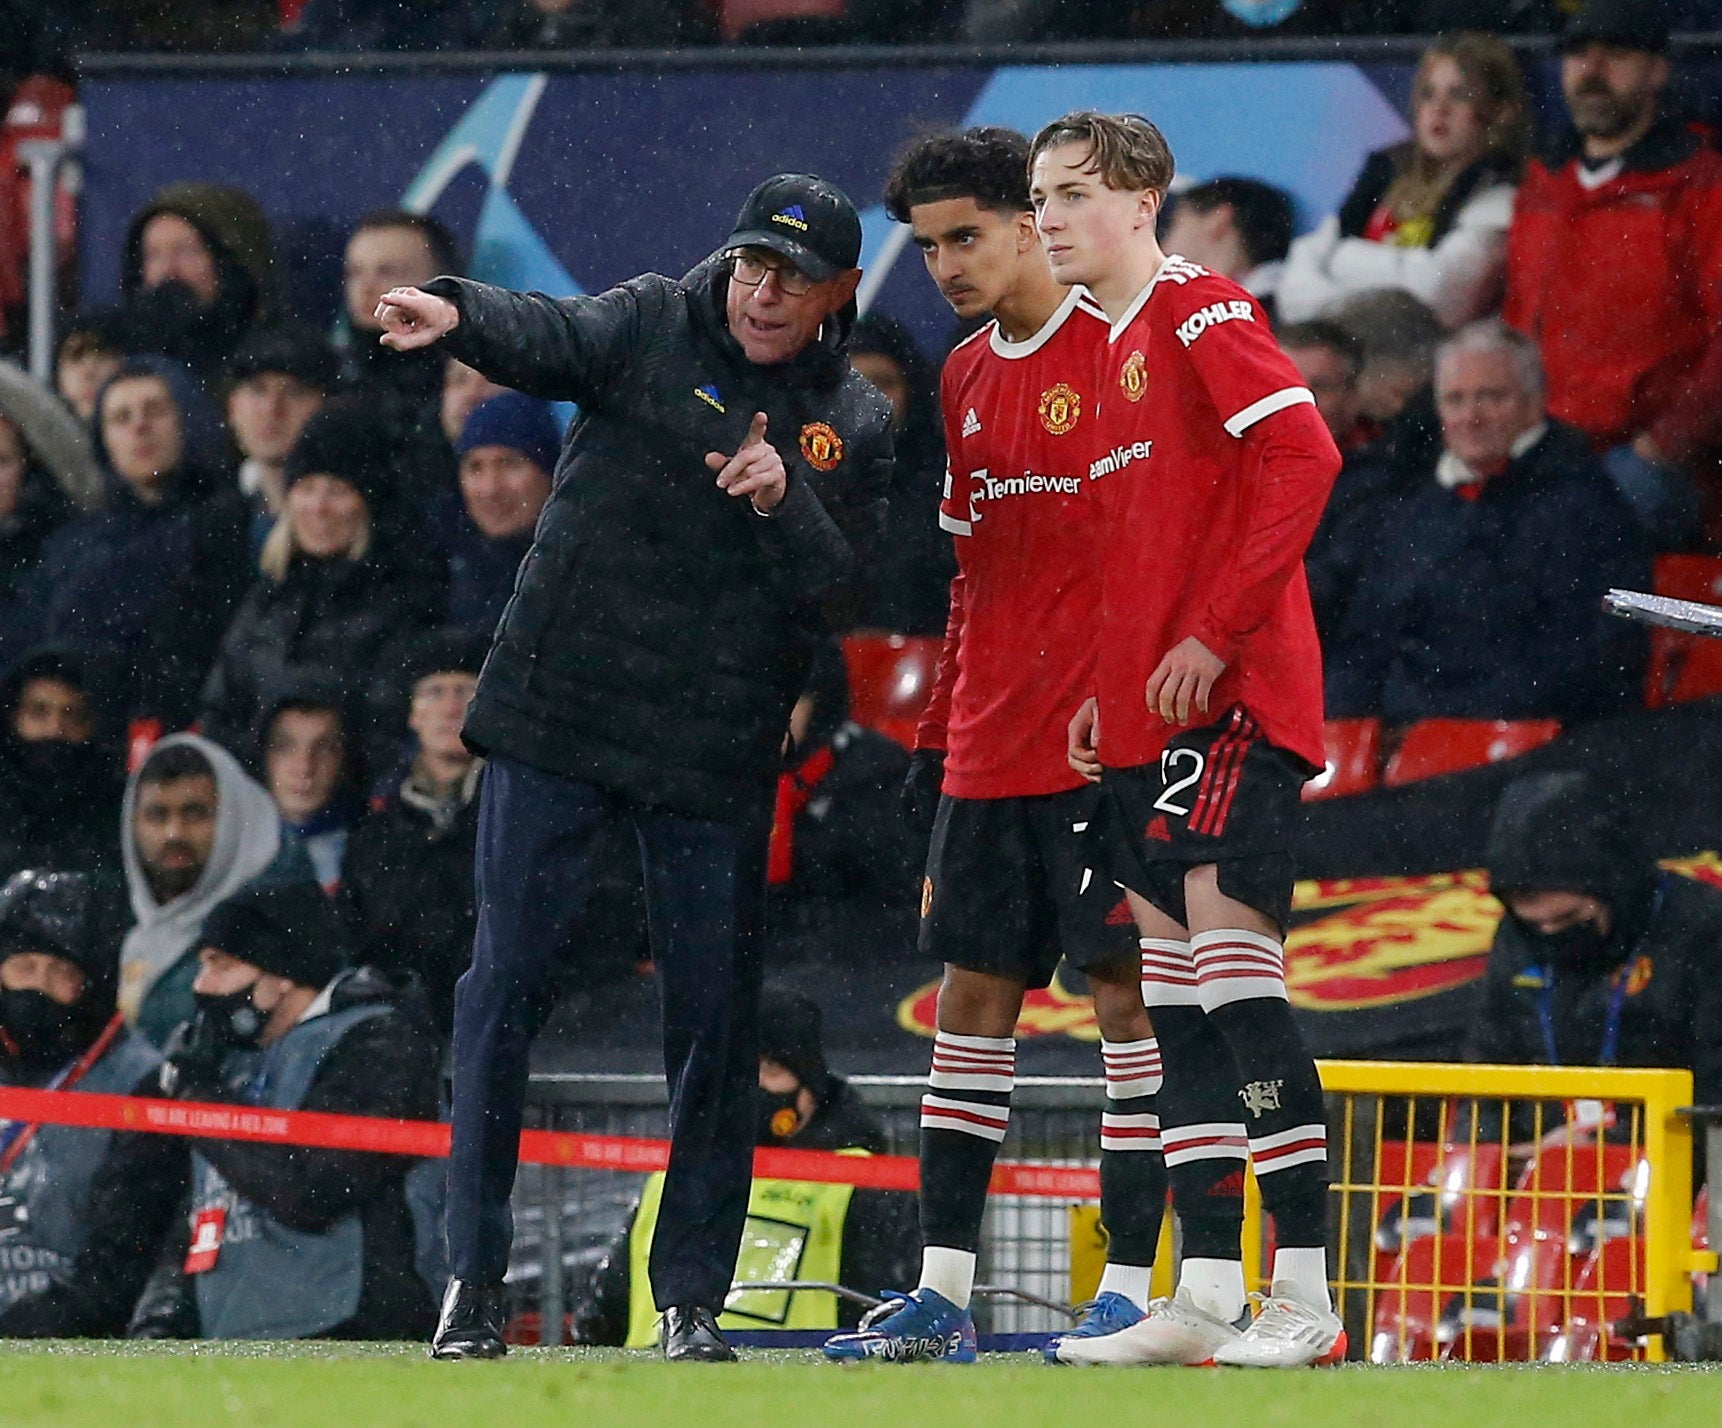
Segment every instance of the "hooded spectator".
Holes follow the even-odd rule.
[[[1722,890],[1659,869],[1607,791],[1585,772],[1553,772],[1522,777],[1508,786],[1497,807],[1486,853],[1490,890],[1507,911],[1496,932],[1467,1048],[1468,1059],[1501,1064],[1678,1067],[1693,1070],[1695,1103],[1722,1104],[1722,979],[1717,976],[1722,937]],[[1563,1114],[1557,1110],[1543,1124],[1557,1125]]]
[[[208,474],[187,456],[188,409],[200,399],[182,370],[160,358],[129,359],[102,389],[97,406],[96,448],[105,470],[106,504],[103,510],[73,518],[49,539],[43,550],[42,573],[50,591],[47,631],[52,638],[91,644],[135,659],[153,613],[172,582],[177,563],[187,558],[179,518],[207,493]]]
[[[434,619],[444,597],[439,577],[408,558],[396,510],[387,433],[358,404],[332,403],[308,423],[288,462],[286,509],[262,547],[258,574],[227,632],[202,693],[202,727],[231,748],[247,747],[267,688],[295,668],[312,667],[330,672],[354,693],[368,685],[384,648]]]
[[[949,585],[957,569],[950,536],[939,527],[937,516],[946,472],[937,376],[905,328],[889,316],[873,311],[857,319],[848,344],[851,365],[874,384],[891,403],[894,456],[885,531],[878,560],[869,574],[870,602],[858,623],[905,635],[943,635],[949,607]]]
[[[5,1219],[0,1255],[0,1337],[113,1337],[122,1333],[186,1183],[185,1153],[173,1137],[11,1121],[0,1138],[0,1215]],[[160,1070],[155,1048],[125,1027],[115,1008],[118,934],[123,922],[121,900],[84,873],[23,871],[13,874],[0,889],[0,1083],[16,1087],[114,1095],[153,1095]]]
[[[1495,309],[1503,291],[1508,227],[1512,219],[1515,188],[1530,141],[1529,108],[1522,75],[1513,52],[1494,35],[1463,33],[1443,37],[1424,52],[1412,84],[1412,138],[1372,154],[1338,213],[1292,244],[1280,288],[1280,314],[1296,321],[1326,314],[1335,302],[1356,292],[1385,287],[1403,288],[1428,305],[1449,330]]]
[[[1627,506],[1578,433],[1547,417],[1537,352],[1528,340],[1495,320],[1464,328],[1439,351],[1436,392],[1445,449],[1417,493],[1407,498],[1375,542],[1354,586],[1341,625],[1327,644],[1327,704],[1332,717],[1378,717],[1397,725],[1432,717],[1581,720],[1622,710],[1635,702],[1642,679],[1644,644],[1635,629],[1602,613],[1602,595],[1612,586],[1645,589],[1650,573],[1647,546]]]
[[[176,733],[158,743],[126,787],[121,814],[123,864],[135,922],[122,943],[119,1005],[129,1024],[157,1045],[193,1012],[191,991],[201,926],[211,909],[254,878],[315,886],[311,865],[297,842],[283,834],[277,811],[266,790],[248,775],[228,751],[198,735]]]
[[[473,886],[473,863],[478,821],[477,793],[482,763],[463,743],[460,729],[488,648],[489,633],[451,628],[425,633],[408,646],[397,681],[396,714],[416,743],[409,769],[350,837],[339,900],[360,947],[361,959],[398,979],[413,978],[425,991],[438,1027],[446,1034],[452,1023],[454,986],[470,960],[476,913]]]
[[[413,1214],[405,1184],[416,1162],[405,1156],[213,1139],[191,1145],[191,1210],[166,1244],[160,1267],[133,1320],[136,1336],[212,1339],[409,1339],[427,1336],[435,1317],[430,1289],[418,1273]],[[161,1081],[165,1093],[192,1100],[225,1100],[269,1109],[392,1119],[429,1119],[436,1113],[436,1045],[421,1017],[369,969],[342,971],[345,946],[333,908],[314,886],[250,886],[212,910],[199,940],[195,1014],[168,1043]]]
[[[127,352],[160,353],[187,364],[210,387],[247,332],[270,312],[274,283],[272,243],[267,222],[254,197],[238,188],[188,181],[163,188],[131,221],[122,255],[120,318]]]
[[[517,571],[529,547],[538,517],[549,495],[562,437],[549,404],[507,391],[480,403],[467,418],[455,447],[459,460],[460,514],[451,524],[447,623],[493,632],[511,593]]]
[[[28,866],[80,872],[116,867],[113,831],[123,788],[119,722],[112,698],[114,680],[109,661],[96,652],[71,646],[42,646],[11,667],[0,690],[0,878]]]
[[[258,726],[257,765],[287,831],[303,845],[324,890],[332,895],[339,887],[349,833],[364,815],[365,757],[340,681],[308,670],[285,679],[266,696]]]

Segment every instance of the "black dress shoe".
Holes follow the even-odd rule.
[[[663,1311],[659,1325],[659,1343],[666,1362],[734,1362],[737,1356],[724,1339],[712,1310],[699,1306],[673,1306]]]
[[[505,1317],[503,1284],[499,1283],[480,1284],[450,1280],[443,1301],[439,1323],[431,1344],[431,1357],[441,1360],[492,1359],[502,1357],[508,1351],[502,1334]]]

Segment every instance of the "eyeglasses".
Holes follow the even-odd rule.
[[[779,289],[785,296],[803,296],[810,292],[815,281],[790,264],[770,264],[754,254],[743,251],[732,254],[729,260],[729,271],[733,280],[747,287],[759,287],[769,275],[775,275]]]

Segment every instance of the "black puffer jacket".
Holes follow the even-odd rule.
[[[311,668],[333,674],[351,697],[366,688],[386,647],[437,620],[444,599],[441,587],[416,565],[374,549],[358,560],[294,558],[283,581],[260,575],[240,605],[205,684],[202,697],[202,730],[242,757],[249,755],[254,727],[265,693],[297,670]]]
[[[680,281],[644,274],[601,295],[557,301],[442,277],[425,288],[456,303],[462,316],[445,347],[493,380],[539,397],[577,401],[582,408],[558,463],[553,486],[465,725],[471,745],[689,815],[732,822],[767,822],[783,733],[822,624],[844,621],[857,606],[882,523],[891,456],[887,404],[843,359],[848,318],[827,323],[827,335],[787,363],[765,368],[748,362],[723,322],[727,275],[710,259]],[[790,475],[787,496],[769,519],[718,489],[705,456],[735,451],[760,410]]]

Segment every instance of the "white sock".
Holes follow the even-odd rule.
[[[971,1301],[976,1265],[976,1254],[957,1249],[939,1246],[925,1246],[923,1253],[923,1264],[918,1289],[932,1289],[958,1308],[966,1308]]]
[[[1242,1261],[1194,1258],[1188,1258],[1183,1261],[1179,1278],[1179,1288],[1187,1292],[1198,1308],[1212,1316],[1230,1323],[1238,1319],[1244,1310],[1246,1301]]]
[[[1104,1268],[1097,1294],[1118,1293],[1130,1300],[1139,1309],[1146,1311],[1149,1305],[1152,1266],[1139,1266],[1115,1264],[1108,1262]]]
[[[1331,1310],[1331,1301],[1327,1276],[1326,1253],[1324,1248],[1285,1248],[1275,1249],[1272,1277],[1274,1294],[1289,1290],[1289,1296],[1306,1305]]]

